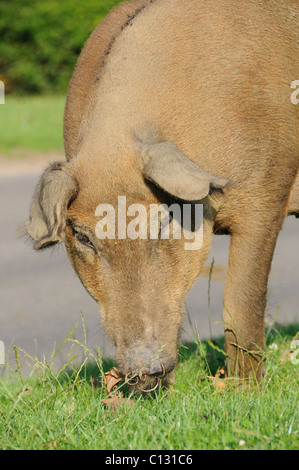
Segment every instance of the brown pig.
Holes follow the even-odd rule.
[[[186,294],[199,274],[209,253],[213,233],[230,233],[231,242],[224,298],[224,323],[227,374],[261,379],[264,371],[264,316],[268,278],[277,237],[287,214],[299,215],[299,106],[294,99],[293,83],[299,80],[299,5],[297,0],[187,0],[137,0],[117,6],[91,35],[80,56],[71,81],[67,98],[64,127],[66,162],[55,163],[45,171],[36,190],[27,227],[37,250],[64,241],[72,265],[89,293],[98,302],[106,331],[117,347],[117,358],[121,374],[142,390],[154,389],[162,376],[166,383],[175,367]],[[197,228],[202,233],[202,242],[197,249],[188,249],[183,231],[185,225],[169,211],[166,222],[170,237],[164,237],[165,224],[158,212],[159,235],[150,237],[150,208],[173,203],[181,209],[191,206],[193,233],[196,237],[196,208],[201,206],[203,217]],[[123,212],[130,208],[145,207],[135,226],[136,237],[128,236],[130,216],[119,234]],[[106,219],[106,236],[99,236],[100,221]],[[174,237],[174,224],[181,226],[181,237]],[[108,211],[115,219],[108,230]],[[141,224],[145,229],[142,237],[138,235]],[[125,209],[118,204],[125,196]]]

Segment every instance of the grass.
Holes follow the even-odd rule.
[[[102,361],[100,355],[95,356],[82,345],[85,350],[85,360],[80,368],[72,367],[72,360],[58,372],[54,372],[51,365],[28,356],[25,352],[16,354],[18,370],[0,381],[0,449],[68,449],[146,450],[243,449],[298,449],[298,366],[291,361],[289,351],[291,341],[298,330],[298,325],[278,330],[267,331],[267,367],[262,390],[256,387],[235,387],[229,384],[219,392],[209,377],[224,363],[221,351],[223,340],[218,340],[216,347],[209,342],[195,342],[180,349],[174,390],[167,393],[162,390],[152,396],[135,396],[133,406],[122,406],[115,410],[105,408],[102,402],[107,395],[104,388],[94,389],[89,381],[90,376],[103,377],[103,373],[114,365],[110,362]],[[22,376],[20,361],[22,353],[26,361],[31,363],[32,369],[30,376]],[[75,339],[67,338],[74,344],[78,344]]]
[[[10,157],[21,157],[27,155],[29,151],[39,152],[56,151],[63,152],[63,116],[65,100],[65,96],[35,96],[17,97],[8,95],[5,100],[5,104],[0,106],[0,127],[1,131],[0,148],[0,154]]]

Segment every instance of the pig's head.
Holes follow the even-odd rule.
[[[138,163],[115,175],[111,169],[96,171],[78,158],[66,163],[54,163],[44,173],[36,190],[27,227],[28,233],[35,242],[35,249],[41,249],[64,241],[72,265],[87,290],[98,303],[105,328],[117,348],[117,358],[120,371],[129,383],[143,390],[153,389],[162,377],[165,384],[177,361],[177,350],[184,309],[185,296],[197,277],[209,251],[213,225],[213,213],[207,197],[215,189],[221,189],[227,184],[227,180],[216,177],[206,172],[180,152],[173,144],[165,142],[157,144],[138,144]],[[168,215],[165,221],[158,210],[156,218],[150,219],[150,209],[163,203],[170,206],[174,198],[183,212],[183,203],[189,203],[193,213],[192,230],[203,230],[203,243],[193,249],[188,244],[191,240],[186,240],[181,223],[179,238],[171,228],[179,222]],[[203,203],[203,223],[197,221],[194,201]],[[111,219],[106,218],[106,224],[99,225],[99,215],[107,217],[110,210]],[[120,205],[120,196],[126,197],[126,207]],[[158,223],[158,229],[150,230],[152,220]],[[98,235],[105,227],[107,236]],[[169,236],[164,236],[164,231],[169,229]],[[133,225],[128,237],[130,221]],[[125,219],[125,228],[120,226]],[[137,211],[142,206],[145,211]],[[103,210],[100,214],[99,205]]]

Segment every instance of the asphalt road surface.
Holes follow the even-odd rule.
[[[73,271],[67,259],[64,245],[40,253],[34,252],[30,244],[18,236],[17,227],[27,219],[33,191],[38,181],[39,172],[26,174],[0,175],[0,218],[1,224],[0,243],[0,340],[4,342],[6,359],[15,369],[14,346],[22,347],[28,354],[50,361],[54,345],[58,348],[74,327],[78,325],[71,337],[84,343],[83,317],[86,330],[87,341],[86,345],[95,354],[99,345],[102,357],[114,357],[115,349],[103,331],[97,305],[88,295]],[[219,323],[222,319],[222,300],[228,256],[229,236],[215,236],[205,272],[198,280],[186,299],[188,314],[185,319],[182,337],[182,341],[192,341],[198,334],[201,339],[223,335],[223,325]],[[270,321],[274,318],[281,324],[299,323],[299,220],[289,216],[279,238],[273,263],[269,284],[267,317]],[[77,364],[84,358],[84,348],[68,340],[56,356],[53,367],[60,367],[68,361],[69,357],[78,355]],[[209,267],[214,258],[214,266],[210,288],[210,305],[208,299]],[[23,360],[24,370],[28,367]],[[27,358],[29,366],[33,363]]]

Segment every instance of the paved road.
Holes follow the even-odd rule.
[[[77,339],[84,342],[81,312],[84,318],[87,334],[87,345],[94,352],[99,345],[103,357],[114,357],[114,348],[105,335],[99,318],[97,305],[88,295],[70,266],[63,246],[40,253],[36,252],[17,235],[16,228],[26,220],[33,191],[38,179],[38,173],[0,176],[0,218],[1,224],[0,243],[0,339],[4,342],[6,355],[13,364],[13,345],[18,346],[42,359],[44,355],[49,361],[54,344],[58,347],[74,326],[78,324],[74,334]],[[277,321],[285,324],[299,321],[299,252],[298,247],[299,221],[289,217],[280,235],[271,273],[269,288],[267,315],[275,317],[279,308]],[[207,264],[210,265],[213,257],[215,261],[210,294],[210,315],[208,305],[208,275],[201,276],[187,298],[187,307],[190,315],[185,320],[183,335],[183,341],[191,341],[196,333],[196,323],[201,340],[210,335],[209,323],[211,322],[213,336],[222,335],[223,326],[214,322],[221,321],[222,299],[229,244],[229,237],[225,236],[214,237],[212,250]],[[56,368],[66,362],[71,344],[69,341],[58,354],[55,363]],[[82,350],[79,355],[82,359]]]

